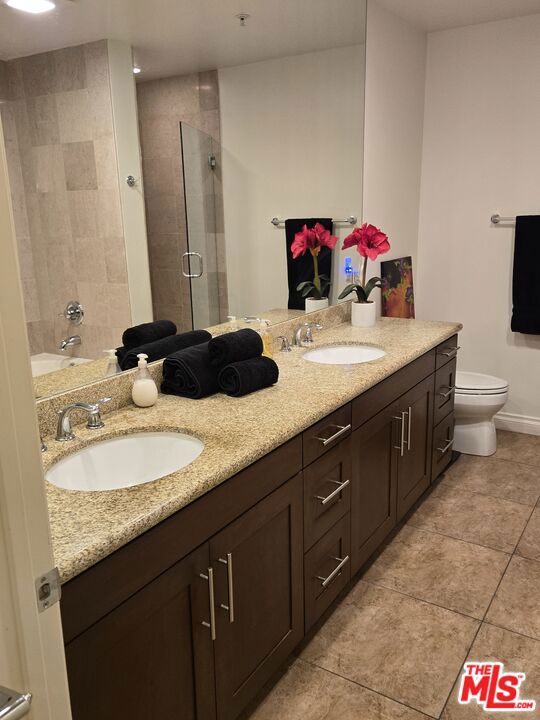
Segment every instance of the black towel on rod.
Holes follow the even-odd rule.
[[[305,224],[310,229],[319,223],[333,234],[333,220],[328,218],[308,218],[306,219],[289,219],[285,221],[287,263],[288,285],[289,290],[288,309],[305,309],[305,299],[297,292],[296,288],[301,282],[314,280],[313,257],[309,251],[294,260],[291,253],[291,246],[297,233],[301,231]],[[332,251],[326,247],[322,247],[318,257],[318,264],[319,274],[331,278]]]
[[[513,309],[511,325],[512,331],[527,334],[540,335],[540,216],[516,216],[516,222],[513,273]]]

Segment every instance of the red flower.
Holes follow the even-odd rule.
[[[297,233],[291,246],[291,250],[293,259],[305,254],[308,249],[313,256],[318,256],[321,246],[325,246],[331,249],[335,247],[338,238],[334,236],[319,223],[316,223],[314,228],[308,229],[306,224],[301,231]]]
[[[357,252],[363,257],[367,257],[373,261],[381,254],[388,252],[390,245],[388,241],[388,236],[375,226],[370,224],[365,223],[359,228],[355,228],[351,234],[345,238],[342,248],[343,250],[351,247],[356,246]]]

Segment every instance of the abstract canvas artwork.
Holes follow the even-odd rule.
[[[411,319],[415,317],[413,282],[412,256],[381,262],[382,294],[382,316]]]

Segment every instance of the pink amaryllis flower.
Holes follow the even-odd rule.
[[[316,223],[313,228],[307,228],[307,225],[304,225],[302,231],[296,233],[293,243],[291,245],[291,249],[293,260],[306,253],[308,249],[314,257],[318,255],[322,246],[333,249],[337,242],[338,238],[332,235],[329,230],[325,229],[320,223]]]
[[[355,228],[351,234],[345,238],[342,248],[343,250],[351,247],[356,246],[357,251],[362,257],[366,257],[373,261],[381,254],[388,252],[390,245],[388,241],[388,236],[378,228],[371,224],[365,223],[359,228]]]

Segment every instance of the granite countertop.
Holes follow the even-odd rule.
[[[77,439],[65,445],[48,438],[49,450],[43,456],[45,471],[58,459],[96,441],[137,431],[175,430],[196,436],[206,444],[202,454],[190,465],[157,481],[128,489],[100,492],[82,492],[62,490],[46,482],[54,556],[63,583],[72,578],[310,426],[462,329],[459,323],[390,319],[380,319],[375,328],[361,329],[344,323],[316,333],[314,347],[340,343],[366,343],[380,347],[388,353],[381,359],[353,366],[323,365],[302,360],[305,349],[295,349],[290,353],[275,353],[280,370],[280,381],[274,386],[241,398],[230,398],[220,393],[200,401],[161,395],[153,408],[143,409],[130,405],[106,416],[104,429],[91,431],[80,425],[76,429]]]

